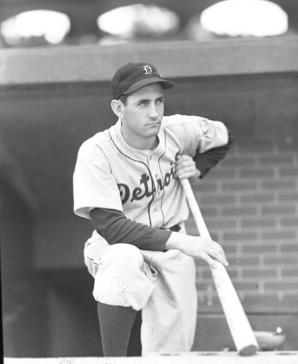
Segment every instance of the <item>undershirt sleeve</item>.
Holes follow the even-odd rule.
[[[95,230],[111,245],[119,243],[130,244],[135,246],[142,250],[161,251],[165,251],[165,245],[171,234],[171,231],[159,229],[155,229],[145,225],[136,222],[129,219],[120,211],[112,209],[98,208],[90,210],[90,217]]]
[[[201,173],[200,178],[202,178],[221,160],[225,157],[232,144],[234,140],[234,137],[230,131],[228,131],[228,142],[227,144],[223,146],[210,149],[203,153],[197,153],[195,157],[193,159],[195,163],[197,168]]]

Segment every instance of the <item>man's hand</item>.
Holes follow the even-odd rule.
[[[166,249],[176,249],[182,252],[187,255],[191,256],[195,258],[201,258],[206,262],[213,267],[217,267],[214,263],[215,260],[221,263],[225,266],[229,265],[228,264],[224,251],[221,246],[221,245],[206,237],[194,236],[186,235],[174,232],[173,231],[166,244]]]
[[[192,158],[192,157],[187,155],[178,156],[178,157],[176,161],[176,169],[175,178],[178,178],[183,179],[187,178],[192,182],[197,179],[198,179],[201,174],[199,170],[196,167],[195,163]]]

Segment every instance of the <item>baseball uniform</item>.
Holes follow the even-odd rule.
[[[158,146],[153,150],[136,150],[126,143],[121,133],[121,120],[109,129],[97,134],[83,143],[79,151],[74,176],[74,212],[79,216],[90,219],[90,211],[95,208],[115,210],[125,215],[127,219],[159,231],[177,226],[181,227],[181,234],[185,233],[184,224],[189,215],[189,209],[179,180],[174,178],[176,157],[185,154],[193,157],[228,144],[229,139],[228,130],[222,122],[209,120],[198,116],[173,115],[164,117],[158,136]],[[176,250],[164,251],[164,246],[153,242],[129,245],[118,243],[112,245],[96,231],[86,244],[84,252],[86,265],[95,279],[93,295],[96,300],[108,304],[131,307],[136,310],[142,310],[142,356],[154,351],[189,351],[193,343],[196,322],[197,298],[195,283],[195,266],[192,258]]]

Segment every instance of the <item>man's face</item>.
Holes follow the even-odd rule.
[[[154,83],[143,87],[134,92],[128,97],[126,106],[123,105],[122,110],[123,115],[122,120],[122,131],[126,140],[131,146],[135,146],[136,142],[139,146],[139,149],[144,149],[140,147],[143,146],[146,150],[149,142],[154,140],[159,131],[164,113],[164,94],[162,86],[158,83]]]

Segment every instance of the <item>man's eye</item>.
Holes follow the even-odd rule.
[[[164,100],[162,99],[158,99],[157,102],[157,104],[163,104]]]

